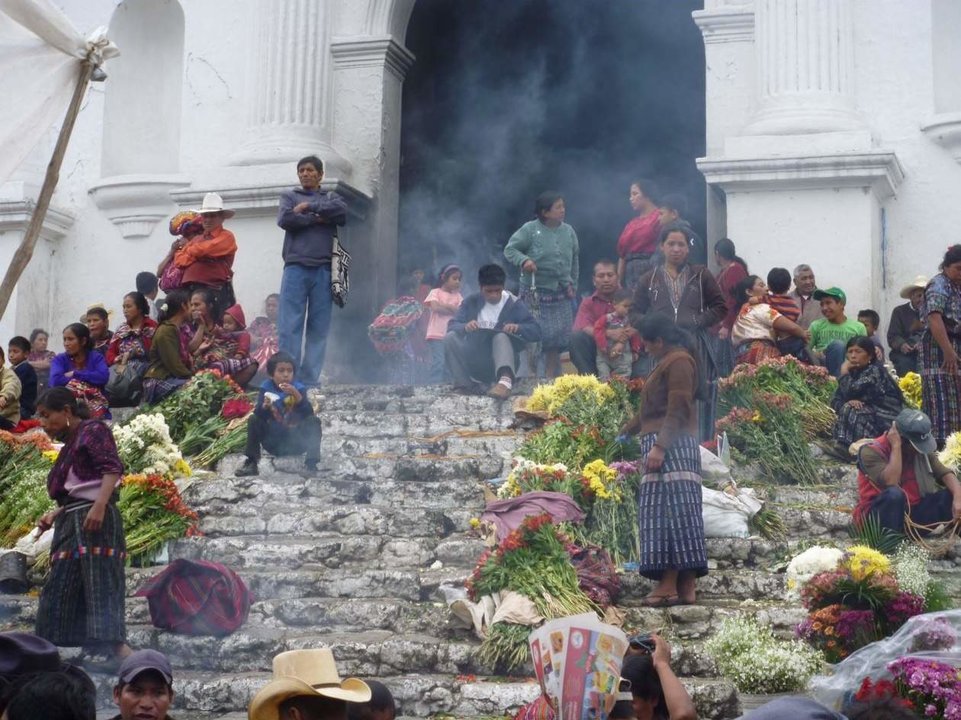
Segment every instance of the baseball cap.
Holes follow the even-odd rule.
[[[846,294],[839,288],[835,287],[831,287],[826,289],[818,289],[814,291],[813,298],[818,301],[824,298],[829,297],[833,298],[843,303],[846,303]]]
[[[927,415],[918,409],[905,409],[900,412],[895,420],[895,426],[899,433],[910,442],[919,453],[926,454],[936,451],[937,443],[931,432],[932,426],[931,422]]]
[[[172,686],[172,669],[169,661],[165,655],[155,650],[146,649],[133,652],[123,660],[119,668],[118,677],[120,683],[125,685],[131,682],[141,673],[147,671],[155,671],[162,675],[168,686]]]

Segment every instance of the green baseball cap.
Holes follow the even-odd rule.
[[[818,289],[814,291],[813,296],[814,299],[819,301],[824,298],[829,297],[833,298],[842,303],[846,303],[846,295],[840,288],[834,287],[826,289]]]

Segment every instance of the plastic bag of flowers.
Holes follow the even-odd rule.
[[[911,617],[893,636],[866,645],[835,666],[831,674],[817,676],[812,680],[809,688],[814,698],[828,707],[841,710],[859,695],[881,687],[912,704],[923,717],[961,718],[961,682],[958,671],[961,666],[961,608]]]

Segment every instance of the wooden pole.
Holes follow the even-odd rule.
[[[17,283],[32,257],[54,191],[58,183],[60,171],[70,137],[80,110],[84,95],[95,66],[88,59],[82,62],[71,102],[69,106],[52,155],[38,199],[25,234],[7,269],[0,287],[0,319],[4,315]]]

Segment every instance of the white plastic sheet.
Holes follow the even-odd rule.
[[[0,0],[0,122],[0,183],[5,182],[49,129],[62,122],[80,72],[80,62],[90,54],[97,64],[118,54],[117,48],[108,42],[104,28],[98,28],[88,37],[81,36],[65,15],[48,0]]]

